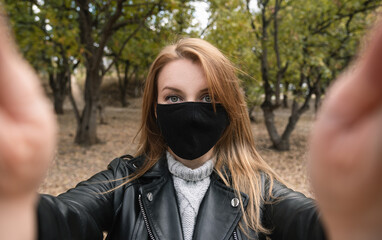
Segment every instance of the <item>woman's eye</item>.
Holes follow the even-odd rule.
[[[176,103],[180,101],[179,97],[175,96],[170,96],[166,98],[168,99],[166,100],[168,100],[172,103]]]
[[[212,100],[210,96],[211,95],[205,95],[202,99],[203,103],[204,102],[210,103]]]

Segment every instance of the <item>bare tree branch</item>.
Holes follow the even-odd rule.
[[[111,68],[118,59],[122,53],[123,50],[130,39],[134,37],[137,33],[144,25],[148,17],[152,15],[154,11],[154,9],[162,3],[162,0],[157,3],[158,4],[153,5],[151,9],[148,11],[144,17],[140,22],[140,23],[132,33],[126,38],[122,44],[121,48],[119,50],[115,55],[112,62],[109,65],[102,73],[102,76],[104,76]]]

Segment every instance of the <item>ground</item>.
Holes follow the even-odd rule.
[[[114,158],[126,154],[134,154],[136,150],[137,140],[133,141],[138,129],[141,115],[141,99],[138,98],[129,100],[130,104],[128,108],[105,106],[105,119],[108,124],[102,125],[98,125],[97,133],[102,143],[86,148],[81,147],[74,144],[74,139],[76,128],[76,121],[73,113],[71,109],[67,107],[64,115],[58,116],[59,128],[59,142],[55,158],[44,182],[40,188],[40,192],[56,195],[63,192],[73,187],[79,182],[106,168],[108,163]],[[314,114],[312,110],[302,116],[291,136],[291,150],[286,152],[279,152],[275,151],[270,148],[271,144],[264,125],[261,110],[256,112],[257,123],[252,123],[253,132],[255,137],[257,149],[266,162],[285,180],[288,186],[311,197],[307,175],[307,140],[314,118]],[[285,126],[289,116],[289,109],[281,109],[276,112],[277,125],[281,129]]]

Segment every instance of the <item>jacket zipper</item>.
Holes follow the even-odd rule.
[[[155,238],[152,232],[148,222],[147,216],[144,210],[142,200],[142,196],[140,193],[139,198],[139,204],[144,221],[145,224],[150,238],[151,240],[155,240]],[[234,230],[233,235],[234,240],[238,240],[236,230]]]
[[[233,238],[234,240],[238,240],[236,230],[234,230],[233,233]]]
[[[139,198],[139,204],[141,211],[146,227],[147,230],[150,238],[151,240],[155,240],[155,238],[152,232],[148,222],[147,216],[144,210],[142,200],[142,196],[140,193]]]

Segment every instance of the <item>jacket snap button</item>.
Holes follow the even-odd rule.
[[[147,195],[147,199],[151,202],[153,199],[153,195],[150,191]]]
[[[231,201],[231,206],[234,207],[238,207],[240,202],[239,203],[239,199],[235,197],[235,199],[234,197]]]

